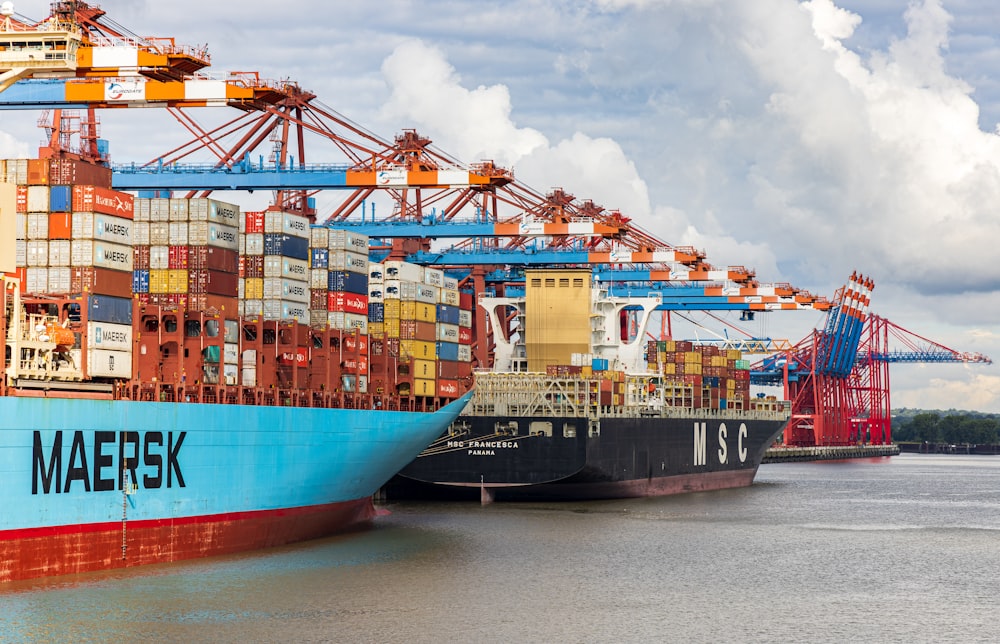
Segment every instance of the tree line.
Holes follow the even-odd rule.
[[[1000,444],[1000,417],[988,414],[962,413],[918,412],[911,414],[897,414],[892,419],[892,438],[894,442],[920,442],[956,444]]]

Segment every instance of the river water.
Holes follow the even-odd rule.
[[[0,585],[0,641],[373,642],[992,642],[1000,639],[997,610],[1000,581],[1000,457],[905,454],[891,459],[764,465],[752,488],[651,499],[555,504],[390,504],[371,530],[254,554],[55,579]]]

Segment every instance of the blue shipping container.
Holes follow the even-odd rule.
[[[368,304],[368,318],[369,322],[384,322],[384,303],[380,302]]]
[[[328,249],[318,248],[311,248],[311,260],[310,264],[311,268],[320,269],[326,269],[329,265],[329,253]]]
[[[439,360],[454,361],[458,361],[459,343],[443,342],[437,342],[437,357]]]
[[[460,310],[458,307],[448,305],[440,304],[436,306],[437,312],[437,323],[453,324],[455,325],[459,324],[460,316]]]
[[[363,295],[368,295],[368,279],[367,275],[345,271],[330,271],[328,275],[328,291],[340,291]]]
[[[307,261],[309,260],[309,248],[307,239],[278,233],[266,233],[264,236],[264,255],[269,256],[282,256]]]
[[[85,298],[89,321],[119,324],[132,324],[132,300],[128,298],[116,297],[104,295],[92,295]]]
[[[592,358],[592,364],[591,366],[593,371],[608,371],[608,360],[604,358]]]
[[[150,272],[146,269],[133,270],[132,293],[148,293],[149,291]]]
[[[72,208],[71,193],[72,187],[68,185],[51,186],[50,195],[50,201],[49,206],[50,212],[71,212]]]

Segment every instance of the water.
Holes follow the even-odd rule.
[[[1000,542],[1000,457],[905,455],[883,460],[765,465],[752,488],[654,499],[560,504],[394,504],[373,530],[255,554],[0,586],[0,641],[377,642],[884,642],[995,641]]]

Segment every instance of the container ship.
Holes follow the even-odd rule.
[[[492,372],[477,372],[474,396],[457,421],[385,487],[388,498],[434,497],[491,500],[553,500],[639,497],[750,486],[767,449],[780,436],[791,414],[787,402],[749,396],[749,362],[737,351],[673,340],[643,340],[651,314],[661,302],[658,297],[612,297],[591,279],[589,270],[528,270],[523,294],[500,298],[480,298],[494,330],[512,330],[495,334],[497,359]]]
[[[255,549],[324,536],[366,524],[376,515],[371,495],[452,423],[469,399],[472,367],[458,340],[471,316],[472,297],[441,271],[394,261],[370,265],[368,237],[315,225],[295,211],[242,212],[237,206],[212,199],[136,195],[112,190],[110,169],[76,158],[0,160],[0,334],[5,340],[5,361],[0,386],[0,487],[5,495],[0,520],[0,582],[164,562]]]

